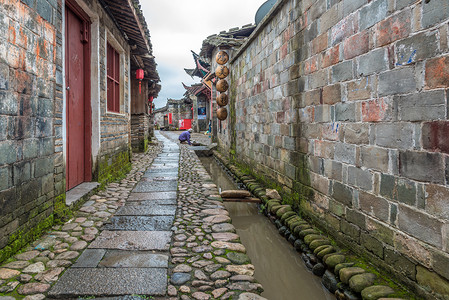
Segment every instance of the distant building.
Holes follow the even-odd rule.
[[[188,75],[194,78],[194,76],[200,78],[201,82],[190,86],[183,85],[186,90],[185,97],[191,98],[193,105],[193,124],[192,129],[196,132],[204,131],[208,130],[208,125],[210,120],[212,108],[210,98],[211,100],[212,81],[208,78],[213,78],[210,68],[210,64],[208,63],[192,50],[193,60],[194,58],[195,68],[193,69],[184,69]]]
[[[163,130],[180,130],[187,129],[191,128],[192,114],[192,104],[191,100],[187,98],[184,98],[179,100],[171,99],[167,99],[166,106],[155,110],[154,115],[154,120],[157,127]]]
[[[203,84],[193,84],[195,85],[188,86],[184,85],[186,92],[185,96],[190,98],[192,102],[193,122],[192,128],[194,132],[207,131],[210,118],[211,114],[211,92],[209,88]]]

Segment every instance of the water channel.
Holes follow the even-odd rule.
[[[335,299],[335,296],[327,291],[321,284],[321,278],[314,276],[305,266],[300,256],[295,250],[278,232],[276,228],[263,214],[259,213],[256,204],[246,203],[226,203],[225,205],[229,212],[232,219],[232,223],[236,228],[242,242],[245,246],[249,257],[256,270],[255,277],[259,283],[263,284],[264,290],[262,296],[271,300],[319,300],[323,299],[328,300]],[[218,187],[220,191],[225,190],[238,189],[237,185],[219,165],[213,157],[200,157],[201,161]]]

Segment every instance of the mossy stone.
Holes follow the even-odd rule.
[[[296,227],[294,231],[296,235],[297,234],[299,237],[299,233],[304,230],[309,229],[314,229],[308,224],[300,224],[300,225]]]
[[[313,240],[309,245],[309,248],[312,250],[314,250],[320,246],[326,245],[330,245],[331,244],[329,240],[327,239],[319,239],[321,240],[315,239],[317,240]]]
[[[269,200],[269,198],[265,196],[264,196],[260,197],[260,198],[263,204],[266,204]]]
[[[344,268],[352,267],[355,264],[351,262],[347,263],[342,263],[335,266],[334,270],[334,274],[339,275],[339,271]]]
[[[277,205],[281,205],[279,200],[271,200],[267,202],[267,205],[268,211],[271,211],[272,207]]]
[[[51,259],[47,257],[37,257],[33,259],[35,260],[33,261],[37,262],[41,262],[45,264]]]
[[[288,227],[288,225],[290,221],[295,219],[297,218],[297,214],[295,213],[293,214],[292,214],[289,216],[285,218],[284,222]]]
[[[336,254],[334,255],[330,255],[325,261],[326,265],[330,268],[332,269],[337,265],[344,262],[346,258],[345,259],[345,255],[340,254]]]
[[[330,246],[326,247],[316,253],[317,257],[321,259],[323,259],[324,256],[328,254],[333,253],[336,251],[334,247],[333,246]]]
[[[320,232],[312,228],[308,228],[308,229],[303,230],[299,232],[298,236],[301,238],[305,238],[305,236],[312,234],[320,235]]]
[[[289,227],[293,233],[296,226],[299,226],[300,225],[300,221],[297,216],[287,221],[287,226],[289,226]]]
[[[376,300],[383,297],[386,297],[396,292],[391,287],[387,286],[379,285],[375,285],[377,286],[371,286],[366,288],[362,290],[361,294],[363,300]]]
[[[292,209],[290,205],[283,205],[283,207],[279,208],[276,212],[276,216],[279,218],[284,214],[287,212],[292,211]]]
[[[340,279],[343,283],[348,284],[351,277],[355,275],[366,273],[366,272],[363,268],[357,267],[347,267],[349,268],[344,268],[339,271],[339,277]]]
[[[290,224],[293,222],[297,222],[298,220],[298,216],[295,212],[294,214],[285,219],[286,226],[287,225],[290,229]]]
[[[248,256],[246,254],[234,252],[228,252],[226,256],[232,263],[240,265],[247,263],[250,261]]]
[[[334,253],[328,254],[324,256],[322,260],[325,262],[329,256],[335,255],[339,254],[337,255],[344,255],[344,253],[340,252],[336,252]]]
[[[304,236],[304,241],[308,246],[313,240],[322,239],[325,237],[319,234],[313,233],[311,234],[307,234],[309,235]]]
[[[261,188],[256,188],[253,193],[258,197],[260,198],[260,197],[264,195],[264,190]]]
[[[329,247],[332,247],[329,245],[322,245],[318,247],[313,250],[313,252],[315,255],[321,251]]]
[[[284,222],[284,224],[286,219],[295,215],[297,214],[293,211],[289,211],[287,212],[283,214],[282,214],[281,218],[281,222],[283,222]]]
[[[280,204],[278,205],[273,205],[270,210],[270,211],[272,214],[276,214],[276,213],[280,208],[284,207],[284,205],[280,205]]]
[[[373,285],[377,277],[375,274],[371,273],[363,273],[365,274],[360,274],[352,276],[349,281],[349,285],[352,290],[358,293],[359,293],[364,289],[368,287]]]
[[[288,219],[287,221],[286,219],[287,225],[291,226],[294,223],[298,224],[299,225],[300,225],[302,220],[301,219],[298,215],[297,215],[293,217]]]
[[[293,233],[295,233],[295,228],[296,230],[297,226],[301,226],[296,222],[291,222],[293,223],[289,223],[292,225],[289,225],[290,231]],[[298,236],[298,234],[294,234],[297,236]]]

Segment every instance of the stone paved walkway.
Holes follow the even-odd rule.
[[[90,199],[71,220],[62,225],[58,225],[24,251],[0,266],[0,296],[0,300],[20,299],[31,300],[41,300],[47,298],[75,299],[79,296],[101,299],[141,299],[138,295],[152,296],[162,299],[264,299],[258,295],[262,288],[253,277],[254,269],[245,253],[246,249],[240,242],[226,210],[222,203],[215,186],[194,152],[186,145],[177,146],[178,133],[164,132],[168,139],[156,131],[156,136],[165,146],[154,146],[145,154],[133,154],[133,170],[119,183],[113,183]]]
[[[240,243],[240,237],[235,233],[235,229],[219,195],[216,186],[195,153],[186,145],[180,145],[181,152],[178,188],[178,208],[174,225],[174,237],[170,250],[172,257],[170,267],[170,284],[168,290],[168,296],[176,296],[180,299],[265,299],[257,295],[262,291],[262,286],[258,284],[253,276],[255,267],[249,262],[245,247]],[[173,132],[162,132],[171,139],[176,139],[178,135]]]
[[[84,204],[74,217],[62,225],[56,225],[38,240],[18,254],[11,258],[0,266],[0,296],[0,300],[20,299],[31,300],[40,300],[45,299],[50,288],[67,269],[75,262],[82,251],[88,247],[89,243],[96,239],[103,224],[108,221],[127,200],[136,183],[140,181],[145,171],[161,150],[160,146],[153,145],[146,154],[133,154],[133,166],[129,174],[119,182],[109,184],[106,189],[91,197],[89,201]]]
[[[70,298],[85,296],[149,295],[162,296],[166,294],[167,284],[168,251],[172,233],[171,228],[176,210],[176,197],[179,160],[179,146],[157,133],[156,137],[164,143],[163,150],[153,162],[133,189],[125,203],[103,227],[103,231],[80,256],[77,261],[60,279],[50,290],[49,297]]]

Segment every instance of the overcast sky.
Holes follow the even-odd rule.
[[[153,51],[156,58],[157,67],[161,80],[162,89],[155,101],[156,109],[166,105],[166,98],[181,99],[185,91],[181,83],[183,82],[187,85],[200,82],[198,77],[193,79],[185,73],[184,68],[194,69],[194,62],[190,50],[199,53],[204,39],[213,34],[217,34],[221,31],[249,24],[254,24],[254,18],[258,8],[266,1],[263,0],[159,0],[140,0],[141,4],[150,32]]]

